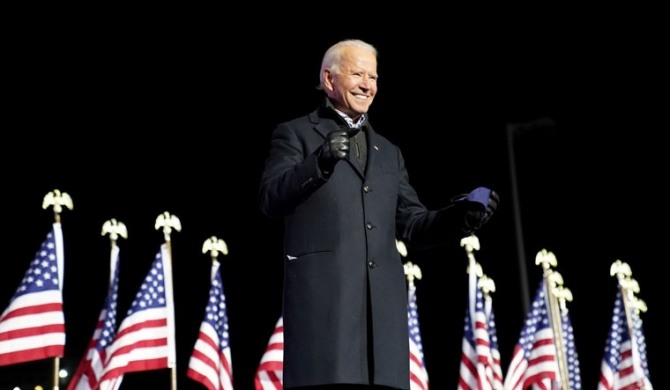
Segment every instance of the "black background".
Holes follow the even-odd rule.
[[[475,255],[498,288],[493,296],[501,355],[505,372],[525,318],[524,300],[531,300],[543,274],[534,257],[543,247],[557,255],[557,268],[574,297],[569,306],[581,365],[583,389],[596,387],[616,291],[616,280],[608,271],[617,258],[630,264],[649,311],[643,315],[651,379],[656,388],[666,388],[662,371],[665,352],[663,263],[666,257],[665,142],[667,106],[667,42],[651,15],[606,17],[599,13],[549,21],[547,13],[510,19],[499,16],[462,24],[458,13],[443,18],[426,10],[406,13],[403,18],[371,23],[367,10],[347,11],[334,4],[335,19],[326,11],[312,21],[237,19],[235,15],[216,18],[187,14],[163,19],[157,14],[108,20],[95,13],[84,20],[43,23],[29,18],[7,34],[4,47],[2,178],[5,208],[2,227],[3,271],[0,277],[0,303],[9,301],[54,220],[52,212],[41,208],[43,197],[55,188],[70,194],[75,208],[62,214],[66,258],[64,300],[68,344],[60,366],[74,370],[90,338],[107,289],[110,241],[100,234],[103,222],[113,217],[127,225],[129,238],[121,241],[120,324],[164,237],[153,225],[164,210],[179,217],[183,230],[172,234],[179,388],[202,388],[184,375],[205,307],[209,284],[210,257],[201,253],[202,243],[212,235],[226,240],[230,253],[221,259],[229,320],[235,389],[251,389],[255,371],[281,309],[281,222],[265,218],[256,207],[258,182],[273,125],[311,111],[322,99],[316,88],[322,52],[343,38],[362,38],[379,48],[379,92],[369,114],[374,127],[402,148],[412,182],[426,206],[441,207],[454,195],[484,184],[499,191],[502,200],[497,214],[479,234],[482,249]],[[462,248],[454,245],[407,256],[422,267],[423,279],[417,282],[418,308],[427,368],[433,389],[456,388],[467,292],[466,257]],[[0,389],[22,382],[49,386],[51,360],[0,367]],[[169,388],[169,370],[126,374],[122,388]],[[519,211],[530,294],[526,293],[520,271],[514,213]],[[513,209],[509,146],[513,148],[520,208]],[[510,144],[507,128],[549,122],[556,124],[514,133]]]

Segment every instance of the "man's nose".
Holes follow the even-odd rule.
[[[372,78],[366,75],[364,75],[361,80],[361,87],[366,89],[370,89],[371,88]]]

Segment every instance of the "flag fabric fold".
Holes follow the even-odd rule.
[[[79,364],[68,385],[67,390],[88,390],[95,389],[99,382],[104,367],[107,362],[108,351],[116,334],[117,301],[119,280],[119,248],[114,242],[111,249],[110,270],[110,279],[107,296],[106,296],[103,307],[99,314],[97,324],[86,351]]]
[[[231,351],[229,343],[229,332],[225,299],[222,280],[219,270],[221,265],[217,260],[213,260],[211,271],[211,284],[208,301],[205,311],[205,315],[200,327],[199,334],[189,361],[187,372],[188,377],[202,384],[209,390],[233,390]]]
[[[419,325],[416,291],[416,287],[410,282],[408,290],[408,316],[410,355],[410,390],[429,390],[429,380],[424,358],[422,342]]]
[[[0,366],[63,356],[65,345],[65,325],[62,294],[64,265],[62,229],[60,223],[56,222],[41,245],[8,306],[0,316]]]
[[[462,343],[462,351],[459,375],[458,390],[502,390],[503,386],[499,352],[498,350],[495,323],[491,300],[484,300],[484,295],[479,285],[479,278],[474,271],[475,265],[470,263],[469,284],[469,298],[465,316],[464,335]]]
[[[601,373],[598,385],[598,390],[635,390],[640,389],[653,390],[650,380],[646,354],[646,343],[642,327],[642,322],[638,312],[630,312],[632,323],[632,329],[628,327],[622,295],[620,289],[616,296],[610,331],[607,340],[601,367]]]
[[[256,372],[254,380],[255,390],[279,390],[283,389],[283,344],[284,340],[283,335],[283,318],[279,317],[274,329]]]
[[[119,380],[124,373],[153,370],[172,367],[172,360],[175,353],[175,346],[174,333],[170,332],[174,328],[170,321],[174,318],[173,307],[171,300],[171,259],[168,249],[167,244],[163,244],[154,261],[126,315],[120,325],[116,335],[108,351],[108,361],[101,375],[100,389],[106,390],[114,387],[114,382]]]
[[[551,326],[551,321],[547,301],[546,285],[543,278],[540,284],[527,317],[518,342],[514,349],[513,354],[504,382],[504,390],[523,390],[533,386],[533,389],[560,389],[558,359],[557,351],[555,345],[555,336]],[[581,381],[579,364],[571,324],[567,313],[561,315],[561,324],[565,346],[565,351],[568,379],[570,390],[581,389]]]

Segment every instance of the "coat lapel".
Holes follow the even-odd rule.
[[[310,115],[310,119],[314,124],[314,128],[323,138],[325,140],[328,133],[338,130],[340,126],[336,120],[332,119],[329,115],[325,115],[326,107],[318,109],[311,114]],[[346,163],[356,172],[361,179],[364,179],[365,175],[364,170],[360,168],[358,164],[351,159],[353,158],[350,153],[350,158],[339,163]],[[370,164],[369,157],[370,159],[370,154],[368,151],[368,161],[366,165]],[[370,143],[368,138],[367,146],[369,152]],[[365,136],[369,136],[369,134]]]

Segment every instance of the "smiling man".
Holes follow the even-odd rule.
[[[362,40],[344,40],[326,50],[321,66],[320,85],[326,96],[322,105],[309,114],[278,125],[272,133],[270,149],[260,181],[259,206],[266,215],[284,219],[284,259],[283,312],[284,338],[283,388],[291,389],[409,389],[409,342],[407,308],[407,286],[402,262],[396,246],[396,237],[414,247],[439,245],[459,240],[482,226],[496,209],[498,197],[495,192],[483,187],[454,198],[442,209],[428,210],[420,201],[409,181],[400,149],[374,130],[368,118],[368,110],[377,92],[377,49]]]

